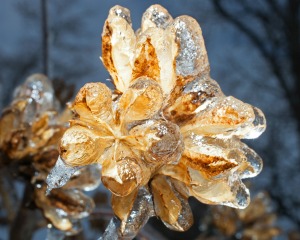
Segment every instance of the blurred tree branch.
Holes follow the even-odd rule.
[[[243,33],[254,45],[258,49],[262,56],[269,65],[273,73],[278,81],[289,104],[293,114],[297,121],[299,135],[300,133],[300,99],[299,95],[300,91],[300,6],[300,0],[292,0],[282,1],[276,0],[260,1],[254,4],[250,1],[245,1],[231,0],[227,1],[221,0],[213,0],[213,4],[216,11],[225,19],[232,24]]]

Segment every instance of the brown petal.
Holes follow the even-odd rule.
[[[203,111],[201,111],[191,120],[186,123],[187,124],[180,129],[184,133],[188,131],[197,134],[201,135],[210,136],[229,137],[233,135],[237,136],[241,138],[250,138],[257,137],[264,131],[265,127],[265,119],[261,111],[255,108],[250,105],[243,102],[232,97],[228,97],[222,98],[217,102],[212,104],[208,108]]]
[[[160,81],[160,69],[158,60],[155,47],[153,46],[151,42],[151,37],[147,38],[143,42],[138,44],[137,48],[138,53],[135,59],[134,66],[132,74],[132,81],[140,77],[145,77],[150,78],[158,82]]]
[[[194,134],[184,137],[185,151],[183,154],[182,162],[188,166],[189,166],[200,171],[208,177],[212,177],[228,171],[234,168],[236,172],[240,175],[240,178],[248,178],[253,177],[260,173],[262,166],[262,160],[256,153],[245,144],[241,142],[238,138],[222,139],[207,137]]]
[[[211,102],[216,101],[217,97],[224,96],[217,82],[213,80],[209,77],[205,75],[206,76],[197,77],[193,78],[190,82],[182,84],[182,87],[178,88],[177,92],[175,91],[172,92],[171,97],[167,105],[164,109],[164,115],[167,119],[177,123],[178,125],[182,125],[194,118],[199,111],[203,111]]]
[[[86,117],[86,111],[81,110],[80,108],[85,108],[89,110],[94,116],[108,123],[112,118],[112,94],[109,88],[105,84],[101,83],[86,83],[80,90],[76,97],[72,108],[79,114],[81,118],[86,119],[90,114]]]
[[[213,179],[209,179],[199,171],[191,168],[189,168],[189,173],[191,180],[190,195],[196,197],[200,201],[207,204],[219,204],[242,209],[246,208],[249,204],[250,200],[249,191],[240,179],[237,173],[233,173],[217,178]]]
[[[118,104],[118,108],[120,112],[120,119],[125,121],[130,122],[138,120],[142,120],[150,118],[156,114],[160,109],[162,105],[163,101],[162,91],[159,85],[153,81],[149,79],[145,78],[140,78],[133,83],[130,87],[121,97]]]
[[[134,191],[129,194],[129,195],[122,197],[112,194],[111,204],[115,215],[122,221],[126,221],[128,216],[129,215],[131,211],[135,200],[138,192],[137,190]]]
[[[136,189],[141,181],[141,170],[138,164],[135,163],[133,159],[126,158],[117,162],[104,163],[102,170],[102,175],[101,179],[104,186],[109,189],[112,193],[118,196],[127,196]]]
[[[174,31],[170,28],[164,30],[158,27],[150,28],[141,34],[138,41],[136,54],[135,67],[133,71],[133,80],[141,76],[146,76],[153,79],[161,85],[163,91],[165,96],[168,96],[174,87],[176,82],[175,69],[174,63],[177,52],[178,47],[175,41],[175,36]]]
[[[193,135],[188,138],[184,138],[185,148],[182,159],[181,160],[183,164],[196,170],[200,171],[208,177],[213,177],[218,175],[224,172],[226,172],[238,166],[238,162],[234,158],[230,158],[228,155],[227,149],[222,147],[223,146],[218,145],[218,141],[214,141],[214,139],[211,140],[211,145],[208,138],[203,137],[195,135]],[[219,142],[223,143],[221,139]],[[212,143],[216,143],[215,145]]]
[[[127,143],[115,143],[103,156],[104,160],[102,166],[102,175],[101,179],[104,186],[108,188],[112,193],[118,196],[126,196],[136,189],[139,185],[144,184],[149,180],[149,173],[145,172],[145,168],[141,165],[142,163],[140,160],[138,163],[138,156],[129,149],[131,148],[125,144]]]
[[[151,188],[153,196],[156,215],[162,219],[165,222],[171,225],[175,224],[178,220],[178,218],[182,209],[182,206],[180,200],[178,199],[170,185],[168,183],[165,177],[161,175],[157,175],[151,182]]]
[[[113,79],[113,81],[116,87],[120,92],[124,92],[129,86],[131,78],[134,55],[135,45],[136,40],[134,32],[131,26],[130,11],[127,9],[120,6],[115,6],[110,10],[109,15],[106,21],[103,29],[102,38],[102,60],[105,66],[110,73]]]
[[[109,138],[101,137],[95,134],[87,128],[80,126],[73,126],[67,130],[64,134],[61,140],[60,147],[60,154],[62,158],[68,165],[73,166],[82,166],[98,162],[100,157],[106,148],[112,145],[113,139]]]
[[[50,195],[46,196],[45,193],[45,185],[44,187],[35,189],[35,202],[39,208],[41,208],[46,218],[57,228],[64,231],[71,230],[72,226],[71,219],[80,219],[87,216],[91,213],[94,207],[93,200],[86,196],[78,190],[69,190],[55,189],[51,191]]]

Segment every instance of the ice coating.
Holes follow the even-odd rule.
[[[262,159],[240,139],[257,138],[266,129],[266,122],[262,111],[231,96],[226,96],[216,81],[210,78],[210,67],[201,29],[196,20],[188,16],[181,16],[174,19],[160,4],[148,7],[142,18],[141,28],[136,32],[132,29],[129,10],[120,6],[113,7],[110,11],[102,32],[102,59],[113,80],[115,87],[113,92],[101,83],[88,83],[78,93],[72,107],[75,114],[69,128],[61,139],[60,154],[65,163],[69,165],[70,169],[58,162],[54,169],[60,168],[67,173],[65,178],[57,169],[51,173],[52,187],[63,185],[74,173],[72,169],[93,164],[101,164],[101,178],[103,185],[112,192],[112,207],[115,215],[101,239],[132,239],[151,216],[158,216],[169,229],[185,232],[193,223],[192,213],[187,200],[192,196],[205,204],[224,205],[236,208],[246,208],[250,200],[249,191],[241,180],[256,176],[262,170]]]
[[[177,74],[184,77],[189,76],[196,76],[202,74],[209,74],[209,64],[206,49],[204,44],[204,40],[202,36],[202,32],[200,27],[196,20],[188,16],[180,16],[174,20],[174,27],[176,30],[176,39],[179,44],[180,48],[178,56],[176,58],[176,70]]]
[[[126,197],[121,198],[113,196],[112,203],[113,208],[116,207],[119,209],[114,209],[117,214],[118,218],[116,217],[112,218],[108,226],[103,235],[100,239],[133,239],[137,235],[139,231],[147,222],[149,218],[155,215],[153,207],[153,203],[152,196],[148,189],[142,186],[138,191]],[[124,211],[124,207],[129,213],[125,215],[120,213]],[[121,208],[118,208],[117,204],[123,204]]]
[[[173,22],[173,19],[166,9],[159,5],[152,5],[147,9],[143,15],[142,19],[141,28],[142,26],[141,31],[144,31],[148,29],[148,28],[155,27],[165,29]]]
[[[50,81],[47,77],[41,74],[35,74],[28,77],[24,83],[15,90],[14,99],[8,108],[3,111],[0,122],[0,149],[6,153],[11,159],[19,160],[27,156],[34,156],[50,148],[54,148],[58,140],[61,136],[65,128],[61,123],[58,123],[58,110],[57,101],[54,96],[54,91]]]
[[[47,186],[48,186],[47,189],[46,194],[49,194],[53,188],[59,188],[65,185],[75,172],[79,170],[79,168],[77,167],[73,167],[69,166],[59,157],[54,167],[49,174],[46,180]]]

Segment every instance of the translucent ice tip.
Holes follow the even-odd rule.
[[[79,167],[72,167],[68,165],[59,157],[56,163],[56,164],[49,174],[46,180],[47,185],[46,195],[48,195],[51,191],[51,190],[55,188],[59,188],[65,185],[72,176],[78,169],[79,171]]]

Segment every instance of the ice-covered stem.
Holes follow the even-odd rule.
[[[145,225],[148,222],[149,218],[155,215],[153,205],[153,201],[152,196],[148,189],[144,187],[139,189],[136,198],[132,208],[127,218],[122,221],[115,217],[112,218],[102,237],[99,238],[99,240],[119,240],[117,239],[129,240],[133,239]]]

